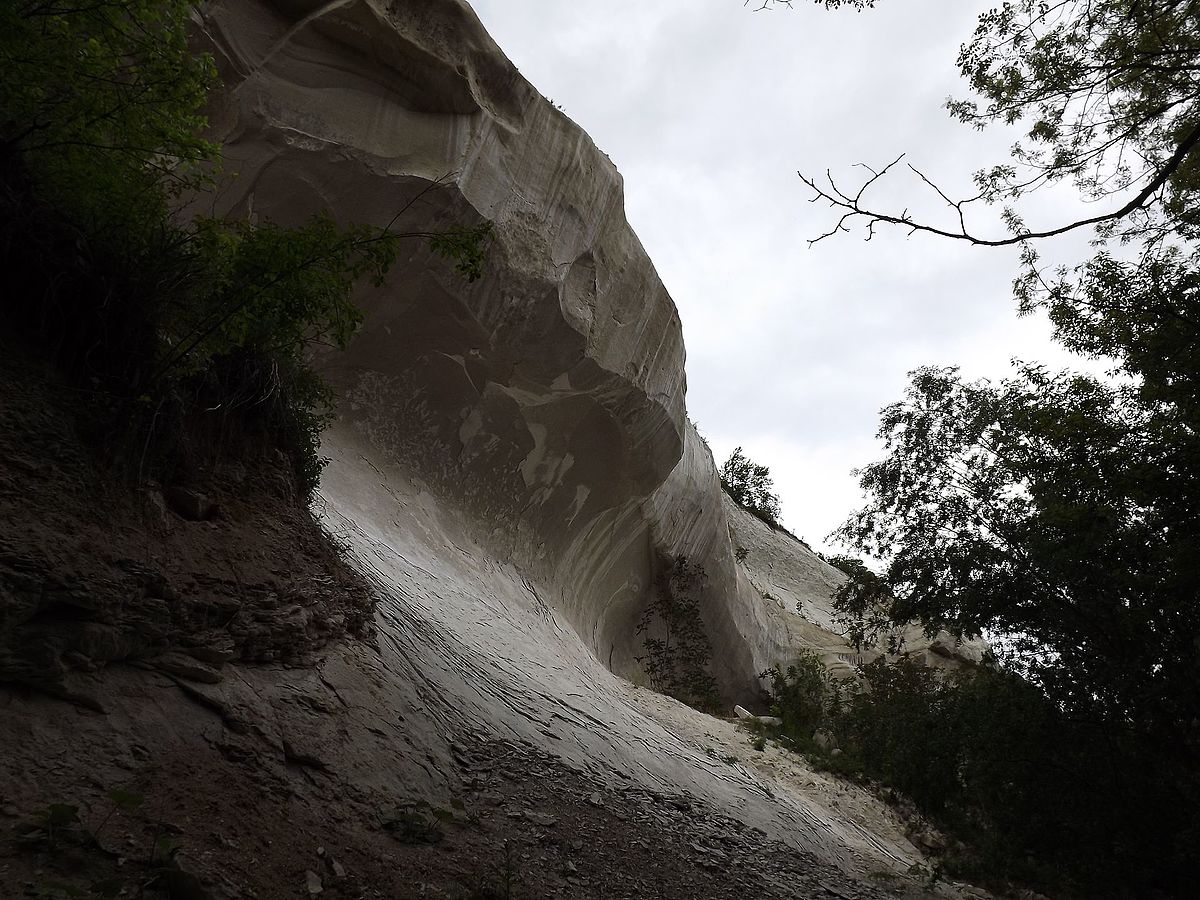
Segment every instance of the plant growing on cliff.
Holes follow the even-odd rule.
[[[772,491],[773,484],[768,467],[756,464],[746,457],[739,445],[722,466],[719,473],[721,486],[734,501],[760,519],[773,527],[778,527],[778,520],[781,514],[778,496]]]
[[[712,655],[712,649],[704,629],[699,607],[707,576],[702,567],[691,563],[682,555],[672,558],[659,553],[656,557],[656,574],[653,593],[637,625],[636,633],[644,636],[645,655],[637,658],[654,688],[696,708],[710,712],[720,709],[720,699],[715,679],[708,670]]]
[[[761,673],[758,678],[768,681],[772,704],[772,714],[784,721],[779,731],[792,741],[793,745],[803,750],[814,750],[813,733],[826,725],[831,704],[836,706],[841,694],[841,685],[837,683],[815,652],[802,650],[786,668],[775,666]]]

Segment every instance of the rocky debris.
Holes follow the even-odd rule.
[[[0,355],[0,682],[20,683],[60,697],[83,697],[85,686],[112,663],[156,660],[177,677],[213,684],[218,668],[237,660],[301,665],[342,634],[370,634],[374,597],[335,554],[301,498],[272,485],[279,466],[290,479],[290,462],[268,455],[248,467],[230,458],[223,468],[196,469],[203,486],[131,489],[123,474],[102,467],[78,432],[94,413],[77,393],[42,377],[34,363],[13,352]]]
[[[477,821],[486,834],[500,828],[509,843],[520,848],[513,861],[519,883],[537,885],[528,896],[664,897],[669,898],[745,898],[839,897],[854,900],[929,896],[919,883],[896,871],[887,877],[904,890],[887,890],[867,882],[857,882],[811,856],[767,837],[761,832],[691,796],[630,787],[594,791],[587,776],[567,768],[553,756],[533,747],[495,741],[456,754],[466,785],[475,786],[466,796],[469,821]],[[484,785],[494,785],[501,802],[485,796]],[[553,818],[554,831],[546,831],[543,822]]]
[[[311,870],[305,871],[305,891],[310,896],[316,896],[322,893],[324,890],[323,882],[319,875]]]
[[[770,727],[781,727],[783,723],[782,718],[771,716],[761,716],[753,714],[740,705],[734,705],[734,714],[740,720],[756,722],[760,725]]]
[[[196,490],[179,486],[167,486],[162,491],[162,495],[169,509],[184,519],[197,522],[210,520],[216,516],[219,510],[218,504],[204,494]]]

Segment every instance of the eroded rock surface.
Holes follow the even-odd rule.
[[[763,668],[788,662],[798,649],[816,652],[831,671],[842,678],[851,676],[857,666],[881,656],[880,649],[859,650],[849,643],[833,602],[834,594],[847,577],[791,534],[771,527],[724,496],[724,503],[730,541],[742,559],[738,565],[740,596],[760,609],[763,624],[753,632],[753,658]],[[980,640],[957,640],[943,631],[930,640],[917,625],[895,632],[903,652],[927,665],[949,669],[981,663],[988,646]]]
[[[77,713],[24,693],[0,711],[0,734],[37,723],[30,737],[5,748],[6,798],[22,814],[75,790],[102,816],[105,788],[135,781],[186,822],[177,827],[202,849],[195,863],[211,877],[218,858],[263,897],[330,891],[342,869],[378,872],[401,896],[454,895],[425,849],[389,856],[394,833],[429,835],[428,812],[444,812],[462,841],[462,877],[469,884],[485,851],[492,867],[504,831],[476,831],[487,817],[540,836],[571,818],[587,819],[581,835],[603,834],[602,816],[616,818],[611,833],[641,844],[662,836],[673,865],[689,867],[666,896],[695,896],[705,873],[762,865],[766,880],[727,874],[710,896],[734,896],[749,886],[769,896],[793,896],[797,885],[842,896],[876,896],[866,876],[883,872],[922,896],[902,875],[922,858],[887,812],[867,796],[798,776],[802,763],[741,764],[736,727],[629,685],[642,644],[634,626],[648,601],[658,554],[684,555],[708,574],[700,606],[725,701],[757,704],[757,672],[818,639],[764,602],[756,570],[737,564],[729,534],[740,513],[723,498],[710,452],[685,418],[684,354],[678,313],[623,215],[620,175],[589,138],[520,76],[461,0],[385,1],[219,0],[201,8],[197,40],[216,53],[225,85],[211,111],[227,174],[206,212],[295,223],[319,211],[416,235],[490,219],[494,236],[485,276],[470,285],[414,235],[384,286],[362,292],[366,323],[347,351],[318,360],[339,396],[339,419],[323,438],[329,460],[314,510],[378,597],[376,643],[344,639],[319,583],[295,598],[274,588],[287,571],[217,590],[192,578],[170,609],[215,593],[243,603],[259,586],[276,594],[260,617],[189,644],[190,627],[155,648],[151,672],[118,663],[142,661],[140,649],[63,678],[103,699],[102,712]],[[555,889],[567,896],[640,896],[641,886],[601,876],[617,845],[599,845],[588,873],[565,849],[555,857]],[[498,746],[509,747],[516,779],[561,778],[566,803],[527,784],[521,792],[492,789],[477,763]],[[216,529],[251,513],[222,498],[183,521],[188,529]],[[283,819],[279,847],[249,846],[248,816]],[[828,573],[803,556],[813,578],[787,577],[816,596],[830,587]],[[270,655],[312,634],[301,655]],[[166,503],[147,503],[147,516],[176,515]],[[232,791],[236,808],[216,813],[211,807]],[[200,835],[210,821],[234,833]]]

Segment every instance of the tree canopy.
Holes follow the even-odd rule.
[[[887,225],[981,245],[1021,245],[1023,263],[1014,283],[1019,312],[1047,314],[1058,343],[1081,357],[1111,367],[1106,377],[1017,362],[1007,379],[967,381],[953,367],[929,366],[913,371],[905,398],[883,410],[878,434],[886,455],[858,472],[867,499],[833,537],[878,562],[878,570],[851,564],[837,602],[860,640],[911,623],[992,639],[1007,672],[1021,674],[1067,721],[1096,735],[1112,776],[1094,787],[1113,794],[1112,834],[1092,847],[1092,860],[1124,858],[1159,826],[1120,796],[1122,771],[1149,770],[1188,804],[1200,798],[1200,438],[1200,7],[1198,0],[1008,0],[983,14],[957,60],[972,96],[947,102],[950,114],[971,127],[1020,124],[1026,134],[1006,161],[975,173],[975,194],[951,199],[929,175],[910,166],[920,190],[932,190],[950,213],[940,224],[872,205],[872,187],[901,171],[899,156],[850,189],[832,174],[804,181],[835,210],[836,219],[818,241],[862,224],[868,237]],[[1070,185],[1098,213],[1027,226],[1020,201],[1055,182]],[[1069,268],[1045,269],[1039,260],[1038,243],[1081,228],[1093,234],[1092,256]],[[978,231],[974,208],[999,203],[1007,234]],[[1182,878],[1185,854],[1160,835],[1165,855],[1154,864]]]
[[[722,487],[736,503],[772,526],[777,526],[781,512],[778,496],[772,490],[773,484],[769,468],[755,463],[746,457],[739,445],[722,466],[719,474]]]
[[[974,96],[946,101],[952,116],[977,129],[999,123],[1022,126],[1026,138],[1013,147],[1010,159],[974,173],[976,194],[955,199],[943,193],[933,178],[909,165],[921,185],[945,204],[951,216],[943,223],[918,220],[906,210],[878,209],[870,200],[870,189],[899,165],[903,155],[886,165],[869,167],[869,178],[851,188],[830,172],[823,177],[800,175],[818,199],[825,200],[841,214],[832,228],[816,240],[846,231],[858,221],[871,233],[877,225],[891,225],[984,245],[1020,244],[1082,228],[1094,228],[1101,239],[1137,240],[1155,244],[1173,237],[1195,238],[1200,129],[1200,10],[1194,0],[1010,0],[980,15],[974,36],[959,51],[958,66]],[[1082,199],[1099,204],[1098,213],[1067,221],[1028,225],[1020,213],[1019,200],[1049,183],[1074,183]],[[981,233],[969,219],[973,206],[1005,203],[1003,218],[1008,233]]]
[[[94,0],[73,6],[38,0],[16,0],[0,7],[0,244],[5,252],[7,289],[0,297],[0,325],[40,342],[60,368],[87,383],[110,409],[105,419],[133,435],[142,462],[170,408],[264,420],[295,460],[302,484],[313,488],[321,467],[316,441],[327,414],[329,394],[306,360],[314,341],[344,346],[361,320],[351,296],[360,280],[383,280],[403,238],[420,238],[470,281],[482,276],[490,223],[456,226],[434,233],[397,231],[392,227],[408,207],[401,208],[389,226],[339,225],[325,214],[290,229],[265,221],[178,217],[179,200],[201,195],[219,173],[219,148],[205,137],[204,105],[217,82],[214,60],[189,48],[188,25],[196,4],[190,0]]]

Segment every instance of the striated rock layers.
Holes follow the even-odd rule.
[[[704,613],[715,647],[719,680],[731,700],[755,692],[757,613],[741,607],[712,458],[685,419],[684,353],[678,313],[623,214],[621,176],[587,136],[520,76],[462,2],[217,3],[205,15],[227,88],[212,117],[231,173],[217,212],[293,222],[325,209],[342,219],[421,233],[488,218],[495,224],[487,275],[470,285],[414,238],[384,287],[361,295],[367,321],[347,352],[323,363],[341,398],[341,421],[325,440],[335,470],[358,456],[402,470],[472,521],[470,532],[488,552],[517,566],[599,659],[619,672],[633,665],[635,621],[646,599],[654,547],[702,563],[710,578]]]
[[[347,350],[318,360],[339,397],[339,419],[322,440],[329,459],[315,511],[378,596],[375,643],[341,638],[360,606],[334,576],[340,567],[305,548],[240,482],[224,485],[217,519],[171,514],[152,529],[130,527],[105,571],[79,579],[112,581],[98,611],[58,602],[43,577],[9,605],[23,617],[1,648],[15,648],[31,623],[83,618],[121,636],[162,604],[205,610],[227,599],[228,615],[204,619],[214,639],[193,647],[191,619],[167,620],[152,645],[116,649],[43,640],[37,654],[0,652],[0,676],[51,657],[56,693],[94,699],[86,716],[25,692],[0,705],[0,803],[30,812],[65,797],[82,797],[98,821],[107,789],[137,780],[151,793],[182,788],[171,801],[203,868],[225,858],[265,897],[296,895],[284,885],[321,881],[312,864],[334,840],[364,868],[409,878],[378,845],[390,829],[409,835],[417,808],[494,826],[487,754],[541,753],[575,793],[552,798],[526,770],[525,802],[601,809],[608,794],[668,804],[694,822],[728,822],[834,878],[844,896],[876,896],[860,879],[883,872],[900,877],[921,858],[891,814],[861,791],[813,777],[794,756],[754,751],[736,727],[629,684],[643,642],[635,627],[654,589],[657,559],[683,555],[708,573],[699,603],[724,700],[756,705],[759,672],[806,645],[836,656],[842,645],[823,619],[799,625],[799,610],[825,608],[834,575],[792,538],[762,530],[724,500],[709,451],[685,417],[684,354],[677,312],[623,215],[620,176],[585,134],[522,79],[461,0],[225,1],[202,5],[196,38],[217,56],[224,83],[211,111],[213,130],[224,145],[225,176],[205,212],[299,222],[320,211],[413,234],[385,285],[361,293],[366,322]],[[430,251],[424,234],[485,219],[495,224],[486,275],[470,285]],[[298,823],[270,853],[248,844],[250,809],[257,820]],[[141,556],[178,582],[175,600],[126,570]],[[204,824],[232,794],[248,810],[221,822],[241,836],[227,840]],[[511,809],[504,816],[542,827],[560,814]],[[103,543],[104,515],[96,508],[96,540],[74,541],[86,555]],[[736,563],[729,527],[750,554]],[[275,646],[280,635],[300,649],[288,655]],[[786,878],[769,896],[795,896]],[[140,659],[172,647],[146,670]]]
[[[338,420],[322,438],[327,467],[314,510],[378,598],[375,642],[345,638],[364,606],[327,559],[263,501],[272,490],[229,479],[217,518],[153,508],[154,526],[121,526],[97,498],[84,530],[78,510],[30,533],[27,548],[51,530],[70,539],[42,554],[0,552],[0,585],[14,583],[0,627],[0,678],[34,684],[30,671],[51,673],[43,692],[90,700],[87,714],[24,691],[0,703],[0,806],[29,812],[74,797],[99,821],[108,789],[136,781],[181,821],[202,872],[221,859],[262,897],[290,896],[343,864],[315,863],[334,842],[366,875],[412,881],[389,895],[414,896],[416,882],[446,875],[416,851],[398,865],[389,832],[410,836],[416,809],[455,819],[466,883],[477,876],[481,826],[493,851],[518,830],[579,813],[634,823],[657,842],[650,806],[669,805],[702,868],[757,866],[749,849],[709,852],[707,822],[741,832],[839,885],[839,896],[877,896],[866,876],[900,877],[922,858],[892,814],[862,791],[810,773],[795,755],[753,750],[736,727],[629,684],[643,646],[636,625],[653,593],[657,559],[683,555],[707,573],[699,605],[723,699],[753,707],[760,700],[757,673],[807,645],[836,665],[851,661],[827,614],[837,574],[792,538],[768,529],[724,499],[710,452],[685,417],[684,351],[677,312],[623,214],[620,175],[588,137],[521,77],[461,0],[217,0],[199,7],[195,39],[216,56],[224,83],[209,114],[224,149],[224,177],[203,212],[297,223],[318,212],[412,234],[385,285],[361,292],[366,322],[347,350],[318,358],[339,399]],[[467,284],[421,235],[487,219],[495,224],[485,277]],[[537,760],[506,775],[538,809],[495,811],[495,755]],[[51,572],[72,546],[89,559],[108,543],[101,570],[67,569],[68,581],[27,577],[27,563]],[[0,513],[32,520],[26,490],[0,461]],[[68,506],[86,476],[56,462],[44,477]],[[144,645],[127,642],[164,603],[176,611]],[[218,823],[237,837],[212,831],[213,811],[233,796],[239,809]],[[631,887],[626,896],[697,896],[680,881],[668,894]],[[270,853],[253,830],[283,821]],[[791,874],[762,896],[796,896]],[[743,895],[729,874],[712,896]],[[605,805],[614,796],[640,798],[630,810]],[[197,646],[193,608],[211,637]],[[662,879],[650,865],[621,876]],[[538,779],[558,779],[565,788],[548,794]]]
[[[831,662],[851,659],[827,614],[811,621],[821,637],[798,635],[790,617],[734,559],[727,522],[741,514],[723,499],[710,453],[685,416],[684,350],[677,311],[623,214],[621,176],[583,131],[523,79],[463,2],[386,3],[376,0],[327,2],[218,2],[206,10],[204,27],[227,85],[211,117],[231,176],[220,193],[217,213],[294,222],[326,209],[340,219],[422,233],[490,219],[494,232],[485,278],[470,285],[414,237],[382,288],[364,291],[365,324],[348,349],[321,362],[340,398],[340,421],[325,437],[325,452],[334,460],[322,491],[328,504],[357,524],[385,526],[396,518],[400,496],[381,491],[372,469],[404,477],[407,489],[435,497],[443,514],[452,510],[477,551],[510,564],[599,661],[617,673],[631,673],[642,642],[634,627],[651,591],[656,555],[685,555],[708,573],[701,609],[714,651],[714,672],[728,701],[754,702],[758,695],[757,672],[786,658],[795,646],[821,646]],[[826,607],[837,573],[781,535],[819,576],[801,586]]]

